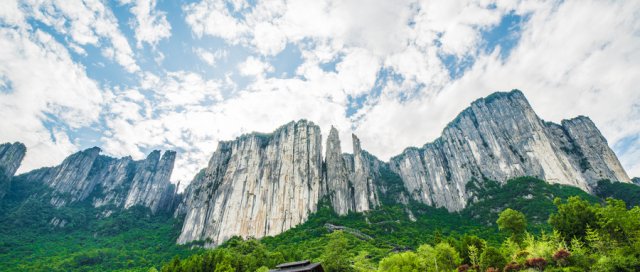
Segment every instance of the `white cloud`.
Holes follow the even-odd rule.
[[[135,16],[135,20],[132,21],[132,26],[134,29],[138,47],[142,47],[142,43],[145,42],[153,46],[155,46],[160,40],[171,37],[171,27],[166,18],[166,12],[156,11],[156,0],[121,0],[122,4],[133,4],[130,9],[131,13]]]
[[[23,172],[34,168],[60,163],[64,158],[77,149],[59,125],[45,126],[45,122],[60,122],[72,129],[89,125],[97,120],[103,98],[102,92],[93,80],[88,78],[83,67],[74,63],[71,59],[67,50],[49,35],[38,30],[32,33],[28,31],[0,28],[0,76],[3,80],[3,85],[11,87],[7,92],[0,92],[0,115],[3,122],[3,128],[0,132],[0,138],[3,142],[10,141],[19,141],[25,143],[28,149],[26,157],[19,171]]]
[[[273,72],[274,68],[268,63],[260,60],[250,55],[246,60],[238,65],[238,69],[241,75],[248,76],[260,77],[264,77],[266,72]]]
[[[228,56],[228,51],[227,51],[223,49],[219,49],[212,52],[212,51],[201,48],[196,48],[195,47],[194,52],[199,58],[212,67],[216,65],[218,61],[226,59]]]
[[[179,151],[173,176],[173,180],[190,181],[193,176],[207,161],[215,146],[214,136],[219,134],[214,130],[216,107],[212,105],[222,100],[221,91],[225,84],[212,80],[206,80],[201,75],[191,72],[177,71],[168,73],[159,76],[146,72],[138,89],[132,89],[117,91],[108,103],[105,111],[109,113],[105,120],[108,131],[101,140],[104,144],[105,153],[115,156],[124,156],[131,155],[136,159],[142,159],[145,155],[143,151],[151,149],[171,149]]]
[[[55,0],[47,2],[41,1],[23,3],[24,12],[29,16],[53,28],[61,34],[66,35],[75,43],[82,46],[87,45],[102,46],[103,55],[115,61],[123,67],[129,72],[135,72],[141,70],[134,59],[134,55],[129,45],[127,40],[118,27],[118,21],[110,10],[100,1],[62,0]],[[103,43],[110,44],[106,47]]]
[[[189,4],[184,7],[184,12],[186,15],[185,20],[191,26],[194,33],[199,36],[203,36],[205,34],[218,36],[230,40],[234,41],[243,35],[249,29],[243,24],[238,22],[230,13],[225,1],[212,0],[214,1],[204,1],[197,3],[193,3]],[[238,6],[234,4],[234,8],[238,8]]]
[[[25,17],[23,13],[19,8],[19,4],[17,0],[6,0],[0,2],[0,23],[8,25],[15,26],[26,27]]]

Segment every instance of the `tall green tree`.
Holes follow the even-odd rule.
[[[558,209],[557,213],[552,214],[549,219],[549,224],[562,235],[565,241],[569,241],[573,238],[584,239],[585,236],[589,227],[595,227],[598,223],[596,215],[596,208],[585,200],[575,196],[573,197],[569,197],[566,203],[562,203],[561,198],[555,198],[554,203]]]
[[[331,272],[335,271],[339,272],[346,271],[353,271],[350,262],[350,257],[348,249],[348,241],[346,237],[344,232],[340,231],[336,231],[328,235],[330,239],[325,247],[324,253],[322,257],[322,263],[326,271]]]
[[[526,228],[527,224],[526,219],[524,214],[518,211],[508,208],[501,212],[497,221],[500,230],[504,230],[511,234],[511,239],[518,243],[522,242]]]
[[[486,245],[486,241],[474,235],[464,235],[461,240],[459,247],[460,256],[462,259],[462,263],[473,264],[471,257],[470,248],[473,247],[475,248],[475,255],[476,259],[479,257]]]
[[[370,260],[369,253],[366,251],[361,251],[359,254],[354,257],[353,262],[353,268],[358,272],[364,272],[375,271],[376,269],[376,263],[375,265],[371,259]]]
[[[457,251],[450,244],[442,242],[435,246],[435,254],[437,262],[437,267],[438,267],[437,271],[450,271],[454,269],[461,263],[461,259]]]

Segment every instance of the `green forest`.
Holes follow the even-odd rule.
[[[501,184],[489,181],[471,183],[478,200],[459,212],[454,213],[417,203],[384,205],[373,211],[337,216],[326,200],[321,203],[318,210],[305,223],[274,237],[266,237],[260,240],[235,237],[214,249],[203,249],[196,243],[181,246],[175,244],[182,223],[169,214],[153,215],[146,209],[134,208],[105,217],[98,216],[103,212],[87,203],[56,209],[33,196],[44,192],[45,188],[18,181],[11,182],[11,193],[0,202],[0,208],[4,211],[0,219],[0,270],[5,271],[266,271],[281,263],[308,259],[322,264],[326,271],[640,271],[640,209],[635,202],[640,186],[601,181],[594,196],[571,186],[553,185],[534,178],[522,177]],[[48,221],[55,217],[69,220],[65,228],[53,227]]]

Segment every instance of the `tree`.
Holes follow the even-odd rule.
[[[461,240],[459,249],[460,255],[463,263],[477,265],[477,260],[485,247],[486,241],[474,235],[464,235]],[[471,258],[471,251],[470,253],[472,247],[475,248],[476,263],[475,264]]]
[[[421,267],[421,262],[417,254],[412,252],[404,252],[391,255],[382,259],[379,265],[379,270],[387,272],[412,272],[425,271]]]
[[[349,257],[349,253],[347,249],[348,242],[345,234],[341,231],[336,231],[328,235],[330,240],[325,247],[324,255],[322,256],[324,269],[329,272],[336,271],[352,271],[353,269],[350,264]]]
[[[232,267],[230,263],[226,262],[222,262],[222,263],[217,264],[215,268],[214,272],[235,272],[236,270]]]
[[[491,267],[501,270],[506,264],[506,260],[499,250],[493,247],[487,247],[481,255],[480,260],[480,266],[482,271],[484,271]]]
[[[361,251],[354,259],[353,268],[358,272],[366,272],[373,271],[377,270],[375,265],[371,260],[367,251]]]
[[[454,269],[461,263],[461,259],[457,251],[450,244],[446,243],[440,243],[435,246],[435,254],[437,262],[438,271],[450,271]]]
[[[427,271],[437,271],[437,262],[435,250],[432,246],[427,244],[423,244],[418,248],[417,253],[417,254],[419,258],[420,266],[420,270]]]
[[[554,203],[558,209],[557,213],[551,215],[549,219],[549,224],[562,235],[566,242],[575,237],[581,239],[585,237],[588,226],[594,227],[598,224],[595,209],[590,203],[576,196],[573,197],[569,197],[566,203],[564,203],[558,198],[554,199]]]
[[[480,256],[478,248],[474,245],[469,245],[468,247],[468,251],[469,263],[474,267],[479,266],[479,260]]]
[[[518,211],[508,208],[501,212],[497,221],[500,230],[504,230],[510,233],[513,240],[519,243],[521,242],[525,232],[527,224],[526,219],[524,214]]]

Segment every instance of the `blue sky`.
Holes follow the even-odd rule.
[[[8,1],[0,3],[0,116],[4,121],[0,141],[23,141],[29,150],[21,171],[57,164],[72,152],[99,145],[107,155],[142,158],[153,149],[172,149],[180,152],[172,180],[188,181],[205,164],[220,140],[228,140],[250,131],[270,131],[287,121],[305,118],[318,123],[325,132],[333,124],[344,139],[354,132],[361,138],[364,148],[385,159],[401,152],[406,146],[419,146],[436,138],[446,123],[475,99],[500,90],[522,89],[542,119],[558,122],[578,115],[589,115],[605,135],[631,176],[640,176],[640,54],[638,1],[439,1],[281,1],[205,0],[183,1],[144,0],[98,1]],[[350,143],[344,141],[344,150],[351,151]]]

